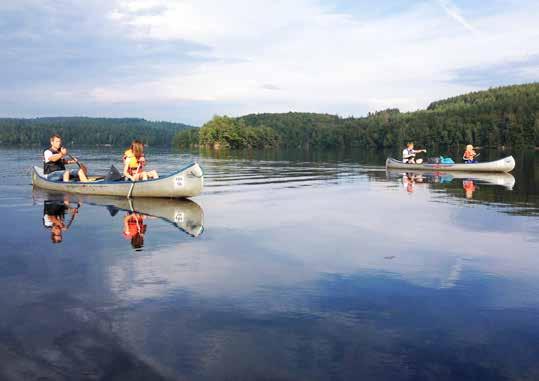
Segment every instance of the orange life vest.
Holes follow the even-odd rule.
[[[476,155],[475,151],[470,151],[466,150],[463,155],[464,159],[469,160],[473,160],[473,159]]]
[[[476,190],[476,187],[474,182],[470,180],[467,180],[463,181],[463,188],[467,191],[472,191],[472,192]]]
[[[143,223],[143,217],[135,214],[133,214],[129,216],[129,220],[127,222],[127,230],[123,232],[124,235],[126,239],[130,239],[139,234],[145,232],[145,226]]]
[[[145,164],[145,159],[143,155],[138,158],[135,156],[131,149],[129,149],[124,152],[124,157],[123,155],[124,164],[127,160],[129,166],[128,169],[128,173],[131,175],[143,172],[143,168]]]

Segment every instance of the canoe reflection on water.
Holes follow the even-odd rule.
[[[106,207],[111,216],[116,216],[119,212],[124,212],[122,231],[125,238],[130,240],[133,248],[138,249],[144,245],[144,237],[147,231],[147,219],[157,218],[170,223],[182,231],[193,237],[197,237],[203,233],[203,210],[196,202],[186,199],[173,199],[143,198],[129,199],[122,197],[81,195],[47,192],[39,190],[34,190],[34,200],[43,202],[44,207],[43,216],[43,224],[46,228],[51,230],[51,242],[56,243],[62,242],[64,233],[71,227],[82,205],[86,204]]]
[[[484,173],[462,172],[431,172],[423,171],[405,172],[394,170],[389,170],[386,172],[388,180],[402,180],[403,185],[408,193],[413,193],[418,184],[450,184],[461,179],[465,197],[469,199],[473,198],[473,194],[477,188],[477,184],[492,185],[500,186],[512,191],[515,185],[515,180],[514,176],[508,173]]]

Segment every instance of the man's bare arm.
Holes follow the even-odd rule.
[[[56,162],[57,161],[62,160],[64,157],[65,156],[61,153],[57,153],[59,154],[54,154],[48,158],[48,161]]]

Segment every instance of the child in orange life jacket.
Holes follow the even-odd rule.
[[[477,163],[477,159],[476,161],[475,158],[477,155],[477,153],[475,151],[473,146],[469,144],[469,145],[466,146],[466,149],[463,155],[463,159],[465,163],[469,164],[470,163]]]
[[[155,179],[159,177],[157,172],[155,170],[149,171],[144,171],[145,162],[144,151],[144,147],[143,143],[137,140],[134,140],[131,145],[130,149],[126,150],[123,157],[124,165],[124,169],[123,173],[126,179],[134,181],[153,179]]]

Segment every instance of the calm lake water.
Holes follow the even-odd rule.
[[[32,190],[29,168],[40,161],[40,150],[25,149],[0,150],[3,166],[0,190],[1,229],[0,274],[0,380],[63,380],[71,379],[146,380],[539,380],[539,151],[516,155],[518,166],[512,175],[406,174],[384,170],[384,154],[279,152],[248,152],[209,154],[150,151],[148,165],[165,174],[192,159],[199,160],[206,171],[206,192],[190,201],[126,199],[72,196]],[[118,165],[122,150],[78,150],[73,150],[95,173],[104,173],[112,162]],[[501,157],[496,151],[484,157]]]

